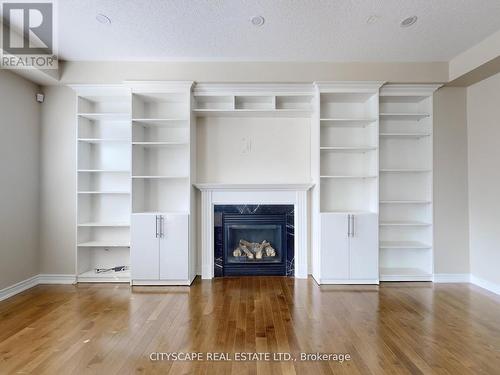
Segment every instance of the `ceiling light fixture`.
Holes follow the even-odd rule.
[[[254,26],[258,26],[259,27],[263,25],[264,25],[265,21],[264,17],[260,16],[255,16],[251,18],[251,22]]]
[[[103,24],[107,24],[107,25],[111,24],[111,19],[107,16],[101,13],[100,13],[96,15],[96,19],[99,23]]]
[[[408,17],[402,20],[400,24],[401,27],[409,27],[413,25],[417,22],[418,17],[416,16],[410,16],[412,17]]]

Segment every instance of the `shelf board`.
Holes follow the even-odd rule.
[[[79,169],[76,171],[84,173],[130,173],[130,170],[120,170],[102,169]]]
[[[383,138],[388,138],[409,139],[419,139],[425,137],[427,137],[431,135],[431,133],[380,133],[380,137]]]
[[[179,118],[134,118],[132,120],[133,124],[138,124],[142,126],[161,127],[169,127],[182,128],[187,127],[189,119]]]
[[[81,227],[129,227],[131,223],[127,222],[87,222],[85,223],[79,223],[78,226]]]
[[[78,141],[81,142],[97,144],[102,143],[129,143],[132,141],[129,139],[113,139],[93,138],[78,138]]]
[[[417,95],[385,95],[381,93],[379,97],[380,104],[381,103],[411,103],[415,104],[419,103],[423,100],[424,100],[430,97],[429,96]]]
[[[155,175],[157,176],[151,175],[136,175],[131,177],[134,179],[185,179],[189,178],[189,176],[185,176],[165,175]]]
[[[320,178],[327,179],[361,179],[372,178],[376,178],[379,176],[375,175],[361,175],[357,176],[349,175],[321,175]]]
[[[414,268],[404,268],[390,267],[392,268],[380,267],[380,281],[432,281],[432,274],[426,272],[420,269]]]
[[[432,202],[428,200],[380,200],[379,204],[431,204]]]
[[[305,109],[194,109],[195,116],[204,117],[262,117],[307,118],[311,116],[312,111]]]
[[[380,249],[428,249],[432,248],[432,246],[416,241],[380,241],[379,246]]]
[[[127,195],[131,193],[128,191],[79,191],[76,193],[81,194],[90,194],[88,195],[97,194],[120,194]]]
[[[355,146],[351,147],[325,146],[321,146],[320,149],[322,151],[328,151],[335,152],[348,153],[352,152],[355,153],[360,152],[364,153],[365,152],[377,150],[377,146]]]
[[[176,146],[180,146],[189,145],[189,142],[132,142],[132,145],[136,146],[151,147],[161,147]]]
[[[80,117],[85,118],[92,121],[119,121],[121,122],[130,120],[130,113],[124,112],[123,114],[122,112],[116,113],[111,112],[109,113],[78,113],[77,116]]]
[[[430,172],[433,170],[427,169],[388,169],[384,168],[386,169],[380,169],[380,172],[383,173],[425,173]]]
[[[95,270],[91,270],[78,274],[78,282],[130,282],[131,276],[130,270],[115,272],[95,273]]]
[[[365,127],[377,121],[377,119],[366,119],[344,118],[320,118],[320,123],[322,126],[326,126],[349,127]]]
[[[430,117],[430,114],[426,113],[380,113],[379,115],[381,119],[386,120],[401,120],[418,121],[425,118]]]
[[[418,227],[422,227],[431,226],[432,224],[424,222],[414,221],[380,221],[378,226],[399,226]]]
[[[153,210],[149,211],[134,211],[133,210],[132,215],[187,215],[190,213],[187,211],[164,211]]]
[[[78,243],[78,247],[106,247],[104,248],[113,247],[130,247],[130,241],[119,241],[116,240],[112,241],[91,241]]]
[[[336,210],[320,211],[320,214],[369,214],[374,213],[373,211],[365,210],[348,210],[342,209],[344,210]]]

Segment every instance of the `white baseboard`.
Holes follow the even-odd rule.
[[[38,275],[38,284],[72,284],[76,283],[76,279],[75,275],[67,274],[42,274]]]
[[[434,276],[433,281],[437,283],[469,283],[470,281],[470,274],[466,273],[460,274],[455,274],[443,273],[441,274],[434,274]]]
[[[485,289],[494,293],[500,295],[500,284],[497,284],[481,278],[471,275],[470,278],[470,282],[475,285]]]
[[[75,275],[57,274],[39,274],[10,286],[0,290],[0,301],[1,301],[20,293],[37,285],[42,284],[73,284],[77,281]]]
[[[15,295],[33,287],[37,285],[38,285],[38,275],[36,275],[32,277],[27,279],[5,288],[0,290],[0,301],[4,300]]]

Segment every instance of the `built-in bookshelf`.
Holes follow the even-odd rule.
[[[316,176],[319,183],[320,212],[378,212],[378,89],[381,84],[367,85],[340,82],[318,84],[319,128],[319,176]]]
[[[194,93],[195,98],[193,111],[196,116],[201,117],[269,117],[302,118],[309,118],[312,114],[312,96],[310,85],[290,84],[221,84],[217,85],[211,84],[197,84]]]
[[[131,125],[130,120],[131,110],[130,91],[122,86],[94,86],[80,85],[74,87],[77,94],[77,117],[76,121],[77,131],[77,187],[76,270],[78,282],[130,282],[130,219]]]
[[[312,190],[312,275],[319,284],[375,284],[379,283],[377,237],[379,202],[378,198],[379,180],[379,90],[382,82],[317,82],[311,136],[311,161],[313,181],[315,185]]]
[[[433,124],[432,108],[433,92],[440,86],[436,85],[403,85],[392,84],[383,86],[380,92],[380,200],[379,245],[380,277],[381,281],[431,281],[433,276],[433,203],[432,184],[433,156],[432,140]]]
[[[132,88],[132,213],[178,212],[188,213],[190,208],[191,174],[190,154],[191,148],[190,140],[191,114],[191,83],[175,83],[169,84],[134,84]]]

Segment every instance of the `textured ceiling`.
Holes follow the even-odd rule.
[[[58,0],[59,18],[59,51],[62,58],[69,60],[192,60],[279,61],[446,61],[500,29],[500,0],[271,0],[105,0]],[[402,28],[398,25],[402,19],[415,14],[420,18],[412,28]],[[111,25],[99,24],[95,18],[97,13],[103,13],[113,21]],[[266,20],[262,27],[252,26],[250,18],[261,14]],[[377,22],[370,24],[366,20],[373,15],[378,16]]]

